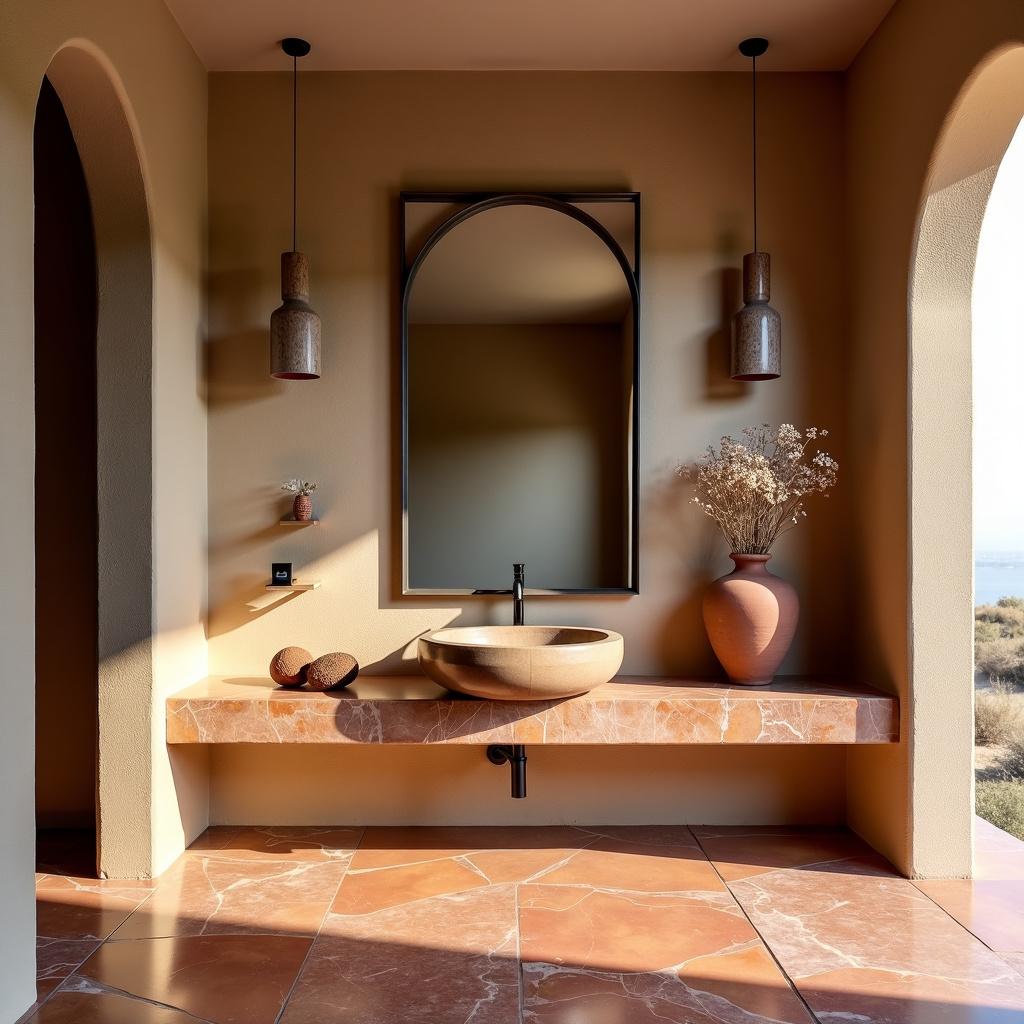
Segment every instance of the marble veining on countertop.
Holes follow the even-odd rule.
[[[422,676],[362,676],[344,691],[328,692],[278,688],[266,678],[212,676],[171,696],[167,701],[167,739],[169,743],[292,743],[373,744],[377,743],[684,744],[840,744],[897,742],[899,734],[898,698],[867,687],[782,677],[769,687],[748,688],[680,678],[621,676],[583,695],[559,700],[510,702],[479,700],[451,693]]]

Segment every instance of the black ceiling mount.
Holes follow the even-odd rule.
[[[296,37],[289,37],[282,40],[280,45],[285,54],[294,58],[304,57],[310,52],[311,46],[309,42],[303,39]]]
[[[752,37],[742,41],[739,45],[738,50],[744,57],[753,58],[762,56],[766,51],[769,44],[767,39],[760,37]]]

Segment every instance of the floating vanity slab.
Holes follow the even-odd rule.
[[[560,700],[521,702],[479,700],[452,694],[422,676],[361,676],[344,691],[322,692],[277,688],[268,678],[210,677],[167,699],[167,742],[174,744],[253,743],[343,744],[496,743],[560,744],[872,744],[897,742],[899,734],[898,698],[867,688],[816,684],[810,681],[783,679],[766,688],[748,689],[680,679],[648,677],[619,677],[583,695]]]

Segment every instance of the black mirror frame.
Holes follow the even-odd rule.
[[[527,590],[530,596],[625,596],[639,594],[639,462],[640,322],[641,318],[640,289],[641,227],[639,192],[520,193],[498,192],[421,192],[401,191],[400,196],[399,226],[401,327],[401,522],[402,595],[411,597],[484,596],[495,593],[465,589],[411,588],[409,584],[408,517],[409,487],[409,416],[408,303],[417,271],[434,246],[450,231],[475,215],[500,207],[522,205],[536,206],[565,214],[592,230],[609,249],[622,269],[633,302],[633,362],[631,432],[629,578],[626,586],[620,588]],[[410,262],[406,236],[406,206],[417,203],[458,204],[460,208],[431,232]],[[631,203],[633,208],[633,252],[631,260],[609,231],[578,204]]]

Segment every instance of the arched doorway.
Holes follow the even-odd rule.
[[[1019,241],[1024,222],[1024,120],[1018,126],[996,175],[980,233],[972,302],[974,424],[975,660],[975,808],[978,817],[1024,841],[1024,514],[1024,476],[1020,472],[1020,393],[1024,375],[1024,356],[1018,315],[1020,283],[1024,278],[1024,254]]]
[[[95,387],[90,382],[95,412],[95,442],[85,430],[76,445],[95,445],[95,632],[95,768],[97,868],[101,876],[130,877],[151,861],[150,796],[152,717],[153,550],[152,529],[152,257],[146,191],[130,115],[115,74],[100,51],[81,41],[60,48],[47,69],[42,101],[50,111],[56,101],[63,109],[84,174],[95,244]],[[70,362],[53,359],[36,367],[37,390],[75,370]],[[60,621],[42,624],[40,631],[51,642],[59,642]],[[45,267],[40,266],[36,293],[44,303],[48,284]],[[48,716],[48,695],[37,705],[37,717]],[[58,615],[73,614],[65,603]],[[45,415],[45,402],[36,415]]]
[[[911,653],[913,680],[910,713],[913,724],[911,789],[916,847],[945,851],[947,863],[970,865],[973,810],[973,679],[972,406],[972,288],[982,222],[997,170],[1024,112],[1024,46],[997,51],[980,64],[957,98],[934,152],[921,206],[910,278],[910,478],[912,482],[910,523]]]
[[[96,374],[97,277],[95,244],[88,190],[77,148],[61,102],[48,79],[44,79],[37,103],[34,128],[35,505],[36,819],[38,834],[37,870],[46,871],[67,864],[75,874],[89,874],[94,866],[96,745],[98,690],[98,656]]]

